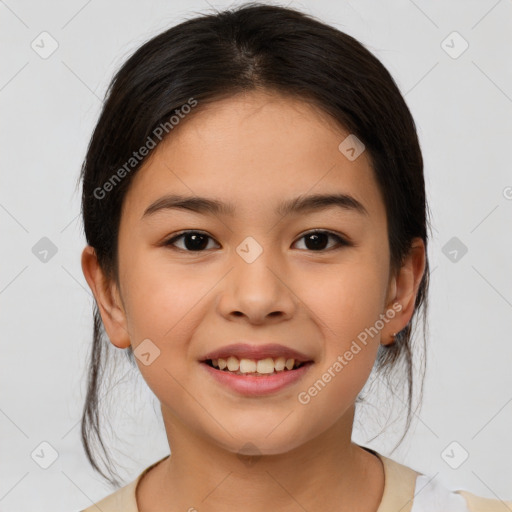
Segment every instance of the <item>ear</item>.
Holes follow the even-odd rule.
[[[404,262],[397,275],[391,276],[388,288],[385,313],[391,310],[395,311],[395,315],[387,322],[381,332],[381,344],[386,345],[392,344],[394,340],[393,334],[397,333],[407,326],[413,315],[417,293],[425,270],[426,260],[426,255],[425,244],[421,238],[414,238],[411,244],[410,250]],[[392,317],[388,312],[388,318]]]
[[[82,252],[81,263],[83,274],[96,300],[106,332],[112,344],[120,348],[126,348],[130,346],[130,339],[128,334],[126,316],[120,295],[116,285],[112,280],[107,279],[103,271],[98,262],[94,248],[88,244]]]

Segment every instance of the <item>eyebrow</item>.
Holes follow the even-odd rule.
[[[275,210],[275,214],[283,216],[296,213],[304,213],[322,210],[333,207],[337,207],[347,211],[351,211],[368,216],[369,214],[364,205],[352,196],[342,193],[336,194],[317,194],[306,196],[300,196],[296,198],[282,202]],[[141,219],[146,218],[162,210],[182,209],[204,214],[224,215],[233,217],[235,214],[235,207],[233,203],[224,203],[219,200],[196,196],[166,195],[153,202],[145,211]]]

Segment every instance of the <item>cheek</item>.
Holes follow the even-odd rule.
[[[324,339],[324,351],[314,374],[303,386],[297,400],[307,413],[304,420],[313,424],[316,417],[322,417],[326,423],[337,421],[355,401],[371,373],[379,346],[380,336],[372,329],[382,312],[385,283],[382,270],[374,259],[372,264],[362,258],[352,264],[342,266],[327,279],[317,283],[316,292],[309,294],[307,304],[310,309],[314,311],[318,327]]]
[[[302,279],[302,290],[297,293],[302,294],[308,307],[314,312],[318,322],[325,334],[325,338],[330,341],[329,345],[337,350],[343,350],[347,343],[358,336],[364,329],[374,325],[383,309],[387,274],[382,264],[372,258],[359,254],[357,260],[347,261],[330,269],[328,274],[317,274],[314,279]]]
[[[133,259],[130,263],[130,277],[125,292],[127,296],[127,318],[132,346],[136,354],[142,350],[143,346],[137,351],[138,344],[148,339],[155,345],[149,345],[149,352],[153,351],[157,356],[147,365],[136,356],[136,362],[145,381],[159,399],[164,402],[176,405],[178,409],[184,406],[183,386],[189,388],[190,370],[189,362],[193,357],[190,351],[190,340],[205,314],[200,306],[215,282],[215,276],[198,276],[191,264],[171,267],[146,257],[145,261]]]
[[[126,267],[130,269],[126,275],[128,284],[125,291],[127,298],[127,315],[133,340],[136,344],[138,339],[154,338],[155,342],[166,339],[182,339],[178,335],[194,316],[193,311],[211,290],[217,276],[199,274],[195,265],[171,265],[159,254],[149,258],[147,254],[144,258],[131,258]]]

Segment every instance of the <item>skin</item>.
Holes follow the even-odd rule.
[[[106,278],[90,245],[83,250],[81,269],[98,303],[107,334],[116,348],[136,347],[147,338],[159,348],[160,354],[149,366],[136,359],[143,377],[159,400],[172,456],[150,470],[137,487],[137,501],[141,512],[196,509],[210,512],[241,509],[248,512],[309,510],[377,511],[384,489],[384,474],[380,460],[351,441],[356,398],[371,372],[380,343],[390,344],[393,334],[407,325],[414,311],[414,302],[425,266],[425,248],[421,239],[414,239],[410,253],[397,275],[391,275],[385,207],[366,152],[351,162],[337,148],[348,133],[330,118],[304,101],[264,91],[254,91],[199,106],[151,154],[134,178],[123,204],[118,243],[119,286]],[[307,353],[315,362],[303,379],[279,392],[263,397],[244,397],[214,381],[197,362],[204,354],[242,338],[261,344],[274,341]],[[297,394],[310,388],[360,334],[396,303],[402,308],[306,406],[297,401]],[[368,216],[337,208],[280,217],[273,213],[279,202],[302,195],[335,192],[350,194],[366,207]],[[166,193],[204,196],[236,204],[236,217],[167,209],[141,220],[146,207]],[[210,237],[202,252],[188,250],[182,237],[173,248],[162,243],[185,229],[200,230]],[[316,227],[344,235],[354,245],[341,247],[333,238],[324,239],[324,250],[316,250],[304,235]],[[250,265],[235,250],[250,235],[264,250]],[[238,454],[248,441],[256,448],[245,453],[255,456],[250,464]]]

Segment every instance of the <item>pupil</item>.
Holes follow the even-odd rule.
[[[325,243],[322,243],[322,238],[324,239],[323,242],[325,242],[328,236],[324,233],[315,233],[306,236],[306,246],[310,245],[312,246],[307,248],[317,249],[321,248],[320,249],[324,248]],[[313,241],[313,243],[312,244],[308,244],[307,240]],[[320,242],[319,240],[320,237]]]
[[[185,247],[189,250],[200,250],[207,246],[207,237],[201,234],[186,234],[184,238]],[[186,243],[191,240],[193,240],[193,243]]]

